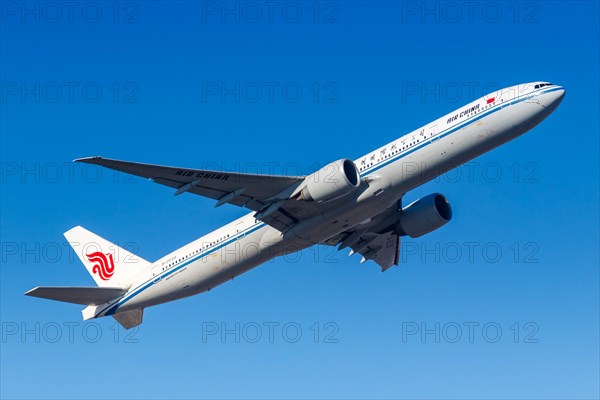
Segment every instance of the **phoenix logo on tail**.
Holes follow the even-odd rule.
[[[94,252],[86,255],[90,262],[94,263],[92,270],[94,274],[98,274],[102,280],[109,280],[114,273],[115,268],[113,259],[113,255],[109,253],[105,254],[100,252]]]

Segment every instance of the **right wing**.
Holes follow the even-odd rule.
[[[74,160],[78,162],[99,165],[104,167],[149,179],[157,183],[176,189],[175,196],[187,192],[217,200],[215,207],[227,203],[257,211],[257,218],[278,229],[282,230],[296,223],[300,219],[315,211],[311,209],[303,210],[293,209],[282,204],[297,187],[301,184],[305,177],[299,176],[266,175],[205,170],[174,167],[123,161],[99,157],[91,157]],[[293,201],[287,204],[297,207],[297,202]]]
[[[76,162],[99,165],[104,167],[149,179],[157,183],[176,189],[175,196],[187,192],[218,200],[216,206],[226,203],[248,208],[255,211],[259,211],[275,197],[291,186],[304,180],[304,176],[290,176],[268,175],[216,171],[173,167],[116,160],[98,157],[76,159]]]
[[[121,296],[127,292],[127,289],[112,287],[37,287],[25,293],[25,295],[42,298],[78,304],[89,305],[99,305]]]

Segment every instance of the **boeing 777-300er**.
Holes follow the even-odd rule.
[[[442,227],[453,217],[448,199],[436,192],[402,207],[402,197],[410,190],[521,135],[536,126],[556,109],[565,95],[564,87],[545,82],[534,82],[509,87],[480,98],[355,160],[343,159],[331,163],[307,176],[277,176],[171,167],[123,161],[99,157],[83,158],[74,161],[102,166],[146,178],[175,189],[175,195],[189,193],[215,199],[217,207],[226,203],[250,209],[250,213],[194,241],[154,262],[147,261],[79,226],[67,231],[64,235],[96,283],[96,287],[35,287],[26,295],[86,305],[82,312],[84,320],[112,315],[126,330],[141,324],[144,308],[205,292],[273,258],[319,244],[351,249],[350,254],[362,254],[362,262],[372,260],[385,270],[398,263],[401,236],[416,238]]]

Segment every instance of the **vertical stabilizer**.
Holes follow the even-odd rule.
[[[149,267],[151,263],[132,253],[87,230],[81,226],[77,226],[63,234],[98,286],[104,286],[125,288],[129,288],[133,282],[133,277]]]

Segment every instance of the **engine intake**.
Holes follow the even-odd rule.
[[[344,196],[354,191],[360,184],[360,174],[354,162],[348,159],[342,159],[331,163],[305,178],[304,184],[299,194],[298,200],[322,202],[330,201]]]
[[[410,204],[402,209],[400,218],[398,223],[400,232],[414,238],[427,234],[439,228],[449,222],[452,217],[452,210],[448,200],[441,194],[435,193],[424,197]]]

